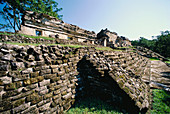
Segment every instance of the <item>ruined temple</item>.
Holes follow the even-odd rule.
[[[91,44],[98,44],[103,46],[114,47],[122,47],[131,46],[131,44],[130,40],[124,37],[119,37],[116,32],[112,32],[106,29],[104,31],[103,29],[96,35],[97,34],[93,31],[89,31],[81,28],[75,25],[69,24],[57,19],[57,18],[50,16],[46,14],[33,12],[31,11],[26,11],[25,15],[22,18],[22,23],[20,33],[29,35],[38,36],[43,36],[50,37],[67,40],[71,40],[81,42],[87,42]]]
[[[124,47],[131,46],[131,43],[129,39],[122,36],[117,36],[119,35],[115,32],[113,32],[109,31],[107,28],[104,30],[102,29],[97,35],[97,39],[99,43],[100,44],[104,46],[113,47],[113,48],[116,47]]]
[[[89,31],[81,28],[75,25],[70,24],[66,23],[61,20],[58,20],[57,18],[50,16],[46,14],[33,12],[31,11],[26,11],[25,15],[22,18],[22,22],[21,29],[20,33],[29,35],[38,36],[54,37],[54,38],[75,40],[81,42],[86,42],[88,41],[93,44],[95,39],[96,35],[94,31]]]

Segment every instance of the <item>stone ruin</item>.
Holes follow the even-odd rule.
[[[69,24],[57,19],[54,17],[50,16],[46,14],[33,12],[31,11],[26,11],[25,15],[22,18],[22,24],[20,33],[28,35],[39,36],[53,37],[54,38],[74,40],[81,42],[89,42],[93,44],[94,44],[95,39],[96,35],[94,31],[91,31],[85,30],[75,25]]]
[[[131,113],[145,113],[148,109],[150,105],[150,87],[142,80],[149,80],[149,68],[148,66],[150,63],[149,59],[139,55],[137,53],[129,51],[101,51],[91,47],[76,48],[64,47],[59,45],[47,46],[43,45],[35,46],[21,46],[5,44],[0,44],[0,109],[0,113],[5,114],[10,114],[19,113],[23,114],[30,113],[62,113],[70,108],[74,104],[75,100],[89,96],[93,95],[100,98],[114,106],[117,106]]]
[[[130,40],[128,38],[121,36],[117,36],[119,35],[115,32],[112,32],[107,29],[107,28],[104,30],[102,29],[97,35],[97,37],[98,43],[104,46],[113,47],[111,48],[120,47],[125,47],[132,46]]]
[[[39,36],[43,36],[56,38],[66,40],[71,40],[75,41],[88,43],[91,44],[98,44],[103,46],[116,47],[124,47],[131,46],[131,42],[127,38],[120,36],[120,37],[114,32],[110,32],[109,30],[105,29],[106,30],[102,30],[96,35],[97,34],[93,31],[89,31],[81,28],[75,25],[69,24],[55,18],[46,14],[33,12],[31,11],[26,11],[25,15],[22,18],[22,22],[21,29],[20,33],[28,35]]]

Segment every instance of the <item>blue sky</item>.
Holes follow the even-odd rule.
[[[82,28],[89,30],[94,31],[97,33],[102,29],[108,28],[110,31],[117,32],[119,36],[120,35],[128,37],[131,40],[139,39],[139,37],[144,37],[152,40],[152,36],[156,36],[160,34],[160,31],[170,30],[170,0],[58,0],[56,1],[60,4],[58,6],[63,8],[63,10],[59,13],[64,15],[63,16],[63,21],[67,23],[74,24]]]
[[[102,29],[108,28],[111,31],[116,32],[121,36],[125,36],[129,38],[131,40],[135,40],[140,38],[138,37],[144,37],[148,39],[152,39],[152,36],[156,36],[160,34],[160,31],[170,30],[170,0],[55,0],[59,3],[58,6],[64,9],[59,13],[63,15],[63,21],[67,23],[74,24],[80,27],[91,31],[95,31],[97,33]],[[0,21],[4,23],[4,21],[0,15]]]

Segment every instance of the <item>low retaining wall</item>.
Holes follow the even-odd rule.
[[[103,94],[108,96],[105,100],[110,103],[117,104],[123,108],[127,109],[128,112],[146,112],[149,107],[150,98],[149,87],[142,79],[142,74],[146,74],[145,69],[150,60],[141,56],[136,53],[123,51],[118,52],[110,51],[99,51],[92,48],[75,48],[56,46],[49,46],[41,45],[36,47],[34,46],[21,46],[5,44],[3,46],[1,43],[0,48],[0,112],[5,114],[8,113],[61,113],[69,109],[76,100],[84,96],[91,95],[90,93],[94,92],[102,99],[104,99]]]

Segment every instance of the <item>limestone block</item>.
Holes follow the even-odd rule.
[[[71,98],[72,94],[71,92],[63,96],[61,97],[66,100],[70,98]]]
[[[52,73],[58,73],[59,72],[58,68],[53,68],[52,71]]]
[[[43,98],[43,99],[47,99],[52,97],[53,96],[53,92],[51,92],[49,93],[44,95]]]
[[[29,108],[24,110],[24,111],[21,112],[21,114],[38,114],[39,112],[37,107],[35,106],[37,105],[32,105],[34,106],[29,106]]]
[[[31,102],[31,105],[33,105],[41,101],[42,101],[42,96],[39,96],[38,93],[34,93],[32,94],[27,96],[26,99],[27,102]]]
[[[37,104],[38,107],[42,106],[52,101],[52,98],[48,98],[50,99],[43,100]]]
[[[28,68],[22,71],[20,72],[23,74],[29,74],[33,72],[33,68]]]
[[[0,71],[7,71],[11,69],[11,66],[9,64],[5,64],[1,65],[0,63]]]
[[[30,107],[30,103],[26,103],[26,104],[21,105],[18,107],[12,109],[12,113],[18,113],[25,110],[26,109]]]
[[[44,80],[41,82],[39,82],[39,86],[42,87],[40,86],[45,86],[46,84],[46,86],[50,84],[50,79],[46,79],[48,80]]]
[[[0,71],[0,77],[5,76],[8,74],[8,71]]]
[[[23,99],[16,100],[12,102],[12,108],[14,108],[24,104],[25,102],[25,98],[21,98]]]
[[[4,84],[8,84],[12,83],[12,77],[4,76],[6,77],[0,77],[0,80],[2,84],[0,84],[0,85]]]
[[[7,54],[3,56],[2,55],[1,60],[7,61],[11,61],[15,60],[13,56],[11,55],[13,54]]]
[[[51,73],[51,69],[45,69],[47,70],[42,70],[40,71],[40,75],[49,74]]]
[[[12,107],[11,102],[11,100],[9,99],[2,99],[4,100],[0,101],[0,112],[7,110],[8,110]]]

